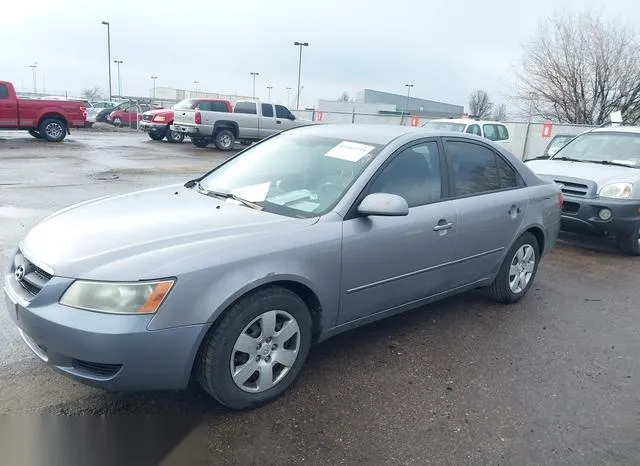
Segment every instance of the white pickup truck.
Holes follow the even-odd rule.
[[[219,150],[232,150],[236,141],[246,144],[262,139],[276,133],[290,128],[314,124],[312,121],[298,119],[284,106],[276,104],[247,101],[237,101],[234,107],[233,113],[229,113],[197,109],[193,110],[175,110],[174,121],[171,130],[183,133],[191,138],[192,143],[199,147],[205,147],[212,141]]]

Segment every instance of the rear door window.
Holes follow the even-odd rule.
[[[265,117],[274,117],[273,106],[270,104],[263,103],[262,105],[261,103],[262,115]]]
[[[235,104],[234,113],[255,114],[257,114],[256,105],[254,102],[239,102]]]

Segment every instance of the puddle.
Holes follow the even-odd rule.
[[[0,206],[0,217],[16,219],[21,218],[37,216],[41,215],[41,211],[37,209],[22,208],[11,206]]]

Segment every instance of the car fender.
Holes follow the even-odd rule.
[[[33,126],[36,128],[45,117],[55,117],[62,118],[65,122],[67,126],[71,126],[71,119],[68,113],[64,108],[56,106],[49,106],[39,109],[33,122]]]

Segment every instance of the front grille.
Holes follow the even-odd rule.
[[[149,115],[143,114],[142,119],[145,121],[152,121],[153,119],[153,115]]]
[[[116,374],[120,369],[123,365],[115,364],[111,364],[99,363],[75,359],[72,359],[72,364],[74,368],[82,370],[96,375],[108,377]]]
[[[566,201],[563,204],[562,212],[570,214],[577,214],[580,208],[580,204],[574,202]]]
[[[553,180],[557,183],[563,185],[561,189],[564,194],[576,196],[582,196],[580,197],[586,196],[588,190],[588,186],[584,184],[560,180]]]
[[[14,259],[13,267],[11,271],[18,282],[29,294],[33,296],[37,295],[44,286],[52,277],[52,275],[41,268],[30,262],[22,252],[19,250]],[[19,268],[21,272],[17,272]]]

